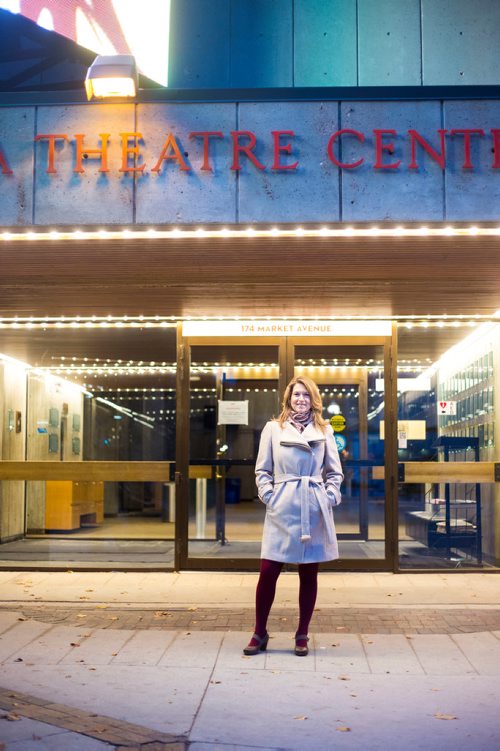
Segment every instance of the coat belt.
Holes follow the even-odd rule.
[[[298,482],[299,486],[301,515],[301,542],[306,542],[311,539],[310,526],[309,499],[309,489],[311,484],[316,485],[323,485],[323,478],[321,475],[317,476],[305,476],[289,474],[281,474],[274,477],[274,485],[290,482]],[[329,506],[322,494],[319,494],[319,503],[324,518],[328,540],[333,543],[334,539]]]

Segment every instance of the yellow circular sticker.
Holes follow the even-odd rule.
[[[340,414],[336,414],[338,415],[333,415],[330,419],[330,423],[332,427],[335,432],[340,432],[344,430],[346,426],[346,420],[344,416]]]

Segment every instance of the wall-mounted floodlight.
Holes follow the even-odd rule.
[[[88,70],[85,82],[85,86],[88,99],[112,97],[135,97],[138,86],[138,76],[135,58],[131,55],[99,55],[94,61]]]

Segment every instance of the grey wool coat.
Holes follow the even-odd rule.
[[[339,558],[332,508],[341,502],[340,488],[343,476],[337,448],[332,428],[328,425],[324,434],[311,423],[301,433],[288,421],[281,427],[278,421],[268,421],[262,432],[256,466],[256,481],[259,497],[266,507],[261,553],[261,558],[290,563],[306,563],[333,560]]]

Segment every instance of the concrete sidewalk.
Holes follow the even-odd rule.
[[[241,651],[251,632],[256,575],[195,573],[28,573],[0,572],[0,715],[0,740],[8,751],[55,750],[98,751],[127,748],[214,751],[356,749],[420,749],[432,747],[447,751],[473,748],[486,751],[500,747],[498,696],[500,669],[500,579],[494,574],[321,574],[318,604],[311,627],[311,654],[301,659],[292,654],[297,594],[297,574],[287,573],[280,578],[270,629],[272,636],[267,652],[248,658]],[[185,619],[180,629],[177,615]]]

